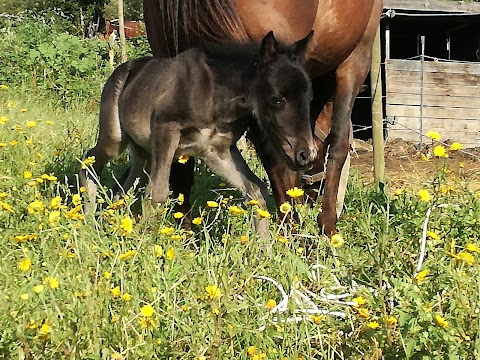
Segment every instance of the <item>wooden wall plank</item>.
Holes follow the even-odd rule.
[[[396,93],[389,93],[387,96],[387,105],[397,105],[420,106],[422,102],[424,106],[448,107],[455,108],[477,109],[480,114],[480,93],[478,97],[463,97],[439,95],[428,95],[424,94],[423,97],[421,95]]]
[[[428,118],[447,119],[454,120],[463,119],[480,120],[480,112],[476,109],[457,108],[447,107],[430,107],[424,106],[422,116]],[[386,112],[387,116],[392,116],[416,118],[420,118],[420,106],[391,105],[386,104]],[[480,122],[478,124],[480,128]]]
[[[446,62],[424,61],[423,65],[424,69],[424,72],[432,73],[453,74],[461,74],[480,75],[480,63],[475,63],[467,62],[463,63],[457,62]],[[421,72],[421,60],[407,60],[391,59],[385,61],[385,66],[388,72],[394,71]]]
[[[480,82],[480,74],[477,75],[473,74],[452,74],[432,73],[424,72],[423,84],[429,84],[459,86],[479,86]],[[412,83],[412,86],[421,86],[421,73],[412,71],[390,70],[386,74],[386,82],[398,82],[400,81]]]
[[[424,84],[423,95],[437,95],[469,97],[480,97],[480,84],[471,86],[473,85],[455,86],[453,87],[448,85],[442,84]],[[418,86],[414,86],[411,82],[401,81],[391,81],[387,83],[386,91],[387,93],[387,100],[390,93],[415,94],[420,94],[421,90],[419,83]]]

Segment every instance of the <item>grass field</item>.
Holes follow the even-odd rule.
[[[102,194],[105,207],[92,216],[82,214],[83,195],[76,178],[84,152],[95,143],[97,110],[58,110],[51,101],[25,88],[12,88],[5,84],[0,91],[0,358],[9,359],[456,359],[480,359],[479,293],[480,195],[467,190],[469,180],[461,178],[462,167],[439,154],[431,159],[438,169],[429,182],[398,191],[361,186],[352,173],[343,216],[339,223],[340,236],[329,239],[318,235],[315,219],[319,209],[306,207],[300,199],[291,202],[301,217],[294,230],[278,222],[271,208],[271,249],[252,234],[252,218],[259,216],[255,204],[246,204],[233,189],[199,165],[193,214],[196,224],[191,231],[184,231],[175,218],[184,216],[173,212],[176,199],[155,209],[140,200],[140,191],[132,191],[123,200],[113,203]],[[106,184],[112,184],[112,172],[119,177],[126,163],[126,155],[107,168],[103,176]],[[249,162],[264,176],[253,154],[248,151]]]

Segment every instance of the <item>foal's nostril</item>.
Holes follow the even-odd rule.
[[[297,160],[299,164],[304,165],[308,163],[309,162],[309,158],[307,152],[303,151],[300,151],[297,155]]]

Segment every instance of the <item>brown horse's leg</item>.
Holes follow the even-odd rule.
[[[190,208],[190,200],[191,190],[194,180],[194,165],[195,163],[194,158],[190,157],[186,164],[181,164],[177,162],[173,163],[171,167],[170,181],[170,185],[173,192],[173,198],[177,199],[180,193],[184,195],[184,201],[182,204],[178,203],[175,206],[175,211],[183,212],[182,224],[184,228],[188,229],[191,227]]]

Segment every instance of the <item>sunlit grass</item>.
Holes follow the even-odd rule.
[[[437,174],[420,188],[428,192],[428,198],[417,190],[392,191],[360,186],[353,175],[349,186],[344,214],[339,223],[340,235],[332,240],[319,236],[315,219],[319,208],[291,202],[301,218],[294,231],[285,224],[278,225],[274,215],[270,221],[271,244],[258,240],[252,229],[253,219],[258,216],[256,204],[248,205],[222,180],[200,165],[194,195],[193,217],[199,219],[190,232],[182,229],[174,215],[175,198],[156,209],[140,198],[141,191],[132,191],[117,203],[100,194],[103,204],[94,216],[82,214],[83,194],[75,179],[85,152],[95,143],[97,111],[60,110],[33,94],[10,88],[0,90],[0,252],[0,357],[6,358],[191,359],[279,359],[404,358],[447,358],[476,358],[479,353],[478,268],[480,202],[477,194],[467,191],[467,183],[445,184],[445,173],[453,176],[458,169],[445,158],[429,160],[439,162]],[[125,168],[126,155],[107,168],[102,179],[111,184],[112,172],[118,177]],[[423,224],[430,208],[425,257],[418,272]],[[252,152],[246,155],[261,177],[265,176]],[[282,304],[284,298],[272,279],[283,287],[290,300]]]

